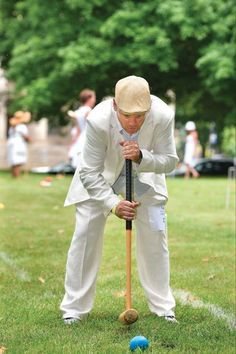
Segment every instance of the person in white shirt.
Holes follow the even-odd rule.
[[[69,150],[68,155],[70,163],[75,169],[79,163],[79,154],[81,151],[84,143],[86,122],[87,117],[90,112],[95,105],[96,101],[96,95],[94,91],[89,89],[85,89],[81,91],[79,96],[80,106],[77,110],[73,111],[68,111],[68,114],[73,120],[74,125],[71,131],[71,135],[72,141]]]
[[[12,118],[9,119],[10,127],[8,132],[7,149],[7,157],[8,163],[11,168],[12,176],[15,177],[19,177],[21,170],[22,166],[27,163],[27,145],[31,140],[26,123],[30,122],[31,116],[30,112],[17,111]]]
[[[196,169],[195,170],[194,166],[197,160],[197,152],[198,140],[198,136],[195,123],[191,121],[188,121],[185,126],[186,135],[186,139],[184,155],[184,163],[186,166],[185,178],[187,178],[188,179],[192,174],[193,178],[197,178],[200,176]]]
[[[150,94],[149,85],[145,79],[135,76],[129,76],[118,81],[115,88],[115,98],[106,100],[97,105],[88,116],[84,146],[81,153],[81,162],[75,173],[66,198],[65,205],[76,205],[76,226],[68,254],[66,269],[65,286],[65,294],[60,307],[65,324],[70,324],[83,320],[92,309],[95,295],[96,282],[102,251],[103,233],[107,217],[113,212],[118,218],[126,220],[134,220],[136,227],[137,263],[141,283],[144,289],[150,311],[156,315],[162,317],[168,321],[176,322],[174,310],[175,306],[175,301],[169,285],[169,255],[167,243],[167,230],[165,214],[165,207],[168,197],[165,179],[165,173],[171,172],[178,162],[173,135],[174,112],[159,98]],[[134,194],[132,202],[125,200],[124,193],[125,180],[124,171],[125,158],[132,160],[134,181]],[[120,193],[124,198],[120,199]]]

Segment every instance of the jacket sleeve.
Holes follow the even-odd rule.
[[[106,154],[106,142],[107,138],[106,133],[100,129],[98,130],[88,119],[86,130],[86,139],[83,151],[81,160],[80,179],[84,187],[87,191],[91,198],[103,202],[103,212],[106,217],[111,210],[114,205],[119,203],[120,201],[119,197],[114,193],[111,187],[104,178],[102,174],[104,170],[104,165]]]
[[[157,174],[169,173],[175,168],[178,161],[179,160],[176,151],[174,137],[174,112],[168,119],[164,129],[162,129],[158,126],[154,129],[153,144],[153,150],[149,151],[145,149],[141,149],[142,153],[142,160],[138,168],[138,173],[145,172],[153,172]]]

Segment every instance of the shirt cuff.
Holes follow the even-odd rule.
[[[107,201],[106,202],[103,208],[103,213],[105,216],[106,218],[111,212],[113,207],[118,205],[121,199],[119,198],[120,197],[114,194],[114,196],[110,199]]]
[[[137,164],[140,164],[142,160],[143,156],[142,150],[140,150],[138,162],[137,160]]]
[[[118,204],[115,204],[111,210],[112,214],[116,215],[116,208]]]

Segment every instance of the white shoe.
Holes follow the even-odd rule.
[[[69,325],[71,325],[79,322],[80,320],[80,318],[76,318],[70,317],[68,318],[64,318],[64,324]]]
[[[164,318],[166,321],[174,323],[180,323],[176,320],[175,315],[165,315]]]

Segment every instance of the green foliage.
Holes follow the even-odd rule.
[[[232,157],[236,157],[236,129],[234,126],[224,127],[223,134],[222,149],[225,154]]]
[[[166,2],[159,0],[130,1],[124,0],[117,2],[105,0],[51,0],[50,4],[37,0],[0,0],[0,51],[10,79],[16,83],[16,94],[10,109],[26,108],[34,112],[35,117],[45,116],[54,117],[59,114],[63,115],[62,109],[82,88],[90,86],[96,90],[99,99],[108,94],[112,94],[116,81],[123,76],[131,74],[142,75],[149,81],[153,93],[165,98],[166,89],[171,88],[177,93],[177,120],[216,121],[220,132],[225,124],[231,125],[236,115],[234,107],[234,95],[236,91],[235,58],[235,21],[236,7],[233,0],[170,0]]]

